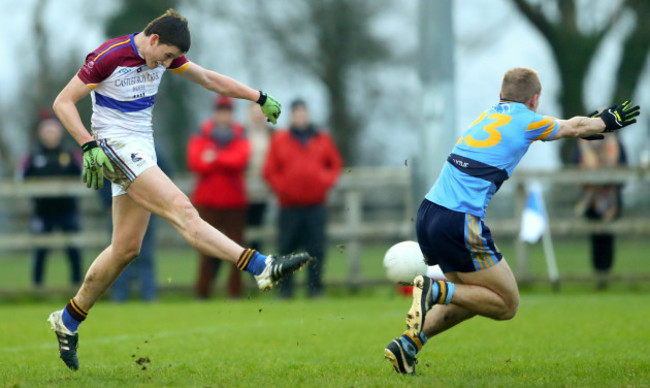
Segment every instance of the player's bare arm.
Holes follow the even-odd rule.
[[[77,102],[88,95],[92,90],[75,75],[58,95],[53,104],[53,109],[56,114],[64,126],[77,142],[80,146],[94,139],[83,124],[76,106]]]
[[[179,74],[189,80],[202,86],[207,89],[225,96],[249,100],[257,102],[261,107],[262,111],[269,121],[276,124],[281,111],[281,104],[272,96],[260,91],[255,90],[240,82],[214,71],[206,69],[194,63],[190,62],[188,68]]]
[[[260,92],[249,87],[238,81],[214,71],[206,69],[195,63],[191,62],[186,70],[179,74],[189,80],[200,85],[205,88],[216,93],[230,97],[245,99],[252,101],[257,101],[260,97]]]
[[[567,120],[557,120],[559,127],[558,131],[554,139],[579,137],[591,140],[602,138],[602,135],[594,138],[594,135],[617,131],[629,125],[636,123],[636,118],[640,113],[640,107],[633,105],[630,101],[626,101],[621,104],[609,107],[600,112],[595,111],[590,117],[581,116],[577,116]]]
[[[554,140],[566,138],[575,138],[589,136],[596,134],[602,133],[606,128],[605,124],[601,118],[591,118],[583,116],[577,116],[567,120],[562,120],[558,119],[557,122],[559,126],[557,133],[553,139]]]

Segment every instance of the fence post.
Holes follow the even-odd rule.
[[[360,256],[361,250],[359,239],[355,237],[351,237],[348,241],[346,248],[349,264],[349,283],[352,290],[356,291],[360,288],[361,280]],[[359,230],[362,222],[362,197],[360,191],[350,190],[345,193],[344,201],[347,214],[347,224],[350,230]]]
[[[517,267],[516,270],[517,279],[520,283],[524,283],[529,280],[528,259],[528,244],[519,237],[519,233],[515,233],[515,243],[514,241]],[[525,208],[527,195],[525,181],[518,179],[515,191],[515,216],[518,221],[519,226],[519,230],[521,230],[522,215]]]

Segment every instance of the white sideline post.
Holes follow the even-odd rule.
[[[547,266],[547,270],[550,282],[554,291],[558,291],[560,283],[559,282],[559,271],[557,265],[556,257],[554,251],[554,249],[550,227],[550,220],[547,212],[547,221],[542,238],[543,247]],[[545,202],[542,196],[541,200],[544,204],[544,210],[546,207]]]

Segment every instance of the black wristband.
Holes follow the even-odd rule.
[[[94,148],[97,148],[98,146],[97,142],[94,140],[88,142],[83,144],[81,147],[82,151],[85,152]]]
[[[264,105],[267,99],[267,94],[260,90],[260,96],[257,102],[260,105]]]
[[[623,126],[618,121],[615,116],[615,112],[611,112],[609,109],[603,114],[599,115],[599,118],[601,118],[605,124],[606,126],[605,130],[603,132],[605,133],[612,132],[616,130],[621,128]]]

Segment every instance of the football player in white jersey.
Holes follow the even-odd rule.
[[[78,327],[96,301],[110,286],[125,267],[138,255],[151,213],[157,214],[170,222],[189,244],[204,254],[236,263],[239,268],[254,275],[260,289],[270,289],[280,278],[301,268],[311,258],[305,253],[283,256],[265,256],[251,249],[245,249],[202,220],[186,195],[158,168],[153,144],[151,116],[155,97],[162,76],[168,70],[221,95],[256,101],[270,122],[275,124],[282,108],[277,100],[263,92],[255,90],[233,79],[188,61],[184,55],[189,49],[191,41],[187,20],[171,8],[164,14],[150,22],[142,32],[109,40],[88,55],[85,64],[58,95],[53,106],[58,117],[83,150],[84,168],[83,179],[88,187],[102,187],[104,174],[111,180],[113,196],[113,230],[111,243],[92,263],[78,292],[63,309],[53,312],[48,319],[58,339],[60,356],[69,368],[75,370],[79,367],[77,353]],[[76,103],[90,93],[92,98],[93,112],[90,132],[79,117]]]

